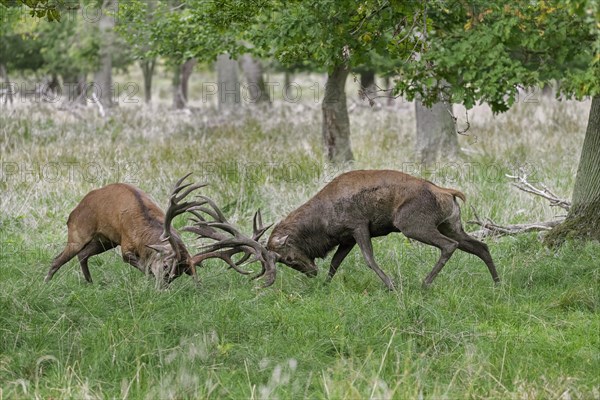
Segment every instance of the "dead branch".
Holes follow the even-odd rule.
[[[571,206],[571,202],[560,198],[541,182],[541,189],[534,186],[527,180],[528,176],[526,172],[523,168],[519,168],[520,174],[515,176],[506,174],[507,178],[515,180],[512,185],[525,192],[533,194],[544,198],[550,202],[550,206],[557,206],[568,211]]]
[[[496,224],[492,221],[488,219],[485,221],[467,221],[468,224],[476,224],[481,226],[483,228],[476,231],[470,232],[469,235],[479,238],[488,237],[498,237],[502,236],[513,235],[530,232],[544,231],[548,231],[562,222],[562,220],[529,223],[523,224],[513,224],[504,226]]]
[[[514,235],[522,233],[538,231],[548,231],[564,221],[564,215],[555,220],[521,224],[503,225],[498,225],[488,218],[484,219],[480,218],[475,209],[471,206],[475,219],[466,223],[479,225],[482,229],[469,233],[473,236],[478,237],[496,237],[508,235]],[[571,206],[570,202],[560,198],[544,184],[540,184],[541,189],[535,186],[528,181],[528,174],[523,168],[519,168],[519,174],[514,176],[506,174],[506,177],[515,181],[512,185],[525,192],[539,196],[549,201],[551,206],[558,206],[568,211]]]
[[[471,235],[478,238],[489,237],[496,237],[519,234],[523,233],[541,231],[548,231],[562,222],[563,222],[563,218],[552,221],[537,222],[521,224],[501,225],[496,224],[490,218],[481,219],[474,208],[471,206],[475,219],[476,220],[467,221],[468,224],[473,224],[481,226],[482,229],[468,233]]]

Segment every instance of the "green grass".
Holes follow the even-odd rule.
[[[0,115],[0,149],[2,156],[0,242],[0,399],[27,398],[444,398],[519,399],[600,398],[600,244],[568,243],[556,252],[544,248],[536,233],[487,241],[504,282],[496,288],[483,262],[463,253],[456,253],[428,291],[419,286],[437,259],[437,250],[394,235],[374,241],[376,258],[400,289],[390,294],[354,249],[330,285],[323,282],[329,260],[320,261],[321,275],[312,280],[280,265],[275,286],[266,289],[214,261],[199,271],[203,283],[198,289],[187,276],[176,280],[168,290],[157,291],[153,282],[122,262],[116,250],[91,259],[90,267],[95,283],[86,285],[75,262],[65,265],[49,284],[42,283],[50,263],[65,243],[67,215],[87,191],[116,180],[134,182],[164,205],[172,182],[189,171],[212,184],[205,191],[222,205],[230,220],[249,231],[253,212],[260,207],[266,220],[276,221],[303,202],[340,171],[321,162],[319,107],[304,107],[301,113],[291,105],[275,105],[273,110],[252,112],[235,118],[222,118],[209,107],[190,114],[121,106],[107,121],[97,118],[94,109],[66,111],[43,105],[25,105]],[[528,162],[540,180],[566,198],[571,193],[588,107],[576,103],[546,104],[520,104],[507,115],[494,118],[481,108],[471,115],[471,136],[460,138],[466,157],[456,162],[458,174],[444,173],[444,165],[425,173],[440,184],[462,189],[479,214],[503,223],[550,219],[559,212],[511,187],[504,174]],[[409,104],[376,111],[357,106],[351,117],[356,167],[414,169],[412,116]],[[564,117],[558,121],[546,122],[540,112]],[[473,216],[468,206],[462,208],[465,222]]]

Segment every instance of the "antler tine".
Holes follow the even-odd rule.
[[[192,192],[200,188],[207,186],[207,183],[191,184],[192,183],[181,186],[179,184],[173,191],[171,195],[170,200],[177,203],[186,197]],[[180,192],[185,189],[187,190],[180,194]]]
[[[233,249],[226,252],[216,251],[198,254],[199,255],[194,256],[193,262],[197,265],[201,264],[205,260],[211,258],[219,258],[226,262],[230,267],[240,274],[249,275],[251,272],[240,269],[241,262],[234,263],[231,257],[240,251],[236,249]],[[250,257],[250,255],[243,257],[246,259]]]
[[[256,232],[261,228],[258,227],[262,227],[262,217],[260,209],[258,209],[254,215],[253,220],[253,231]]]
[[[187,184],[183,185],[183,183],[192,173],[188,173],[177,181],[169,197],[169,205],[165,214],[165,219],[163,227],[163,232],[161,236],[163,240],[168,240],[177,254],[178,252],[177,245],[172,241],[171,234],[171,224],[173,219],[177,216],[196,207],[200,207],[202,202],[194,201],[179,203],[185,198],[194,191],[207,185],[206,183],[194,184]]]
[[[219,221],[227,223],[227,220],[224,215],[220,209],[213,200],[203,195],[197,196],[211,206],[210,207],[214,210],[214,211],[218,217],[214,219]]]
[[[268,226],[264,227],[262,221],[262,217],[260,209],[258,209],[253,218],[253,234],[252,238],[256,241],[258,241],[262,236],[273,224],[269,224]]]
[[[257,210],[253,217],[253,233],[251,237],[245,235],[226,219],[225,215],[213,200],[206,196],[199,195],[197,205],[189,211],[195,216],[194,227],[187,227],[183,230],[195,233],[201,238],[208,238],[216,241],[200,248],[200,252],[192,257],[196,265],[209,258],[219,258],[225,261],[231,267],[240,272],[239,266],[248,262],[260,261],[262,266],[261,270],[254,278],[266,275],[265,286],[271,285],[275,278],[275,256],[269,252],[264,245],[258,242],[261,237],[272,225],[264,226],[261,211]],[[240,260],[233,262],[232,257],[239,253],[244,253]]]
[[[207,226],[201,226],[197,225],[195,226],[187,226],[181,229],[182,231],[189,232],[193,233],[197,235],[199,239],[204,238],[209,238],[215,240],[222,240],[227,238],[227,236],[212,228]]]

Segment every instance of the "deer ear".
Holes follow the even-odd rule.
[[[147,247],[159,253],[159,254],[163,254],[168,253],[172,251],[171,246],[167,244],[161,244],[159,245],[146,245],[146,247]]]
[[[273,238],[273,243],[275,246],[276,247],[281,247],[285,245],[289,236],[290,235],[287,235],[283,236],[278,236]]]

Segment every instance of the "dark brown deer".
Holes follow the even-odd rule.
[[[367,264],[381,279],[390,291],[394,288],[393,283],[377,264],[374,258],[371,238],[386,235],[393,232],[401,232],[408,237],[441,249],[441,255],[434,267],[423,282],[425,286],[430,285],[457,248],[475,255],[485,262],[495,282],[500,281],[487,245],[468,235],[462,227],[457,197],[465,202],[465,195],[458,190],[442,188],[428,181],[393,170],[359,170],[345,173],[337,177],[307,202],[291,213],[273,229],[265,249],[261,253],[265,261],[274,260],[285,264],[309,276],[317,275],[317,268],[314,262],[315,258],[324,258],[329,252],[337,247],[331,262],[328,279],[333,278],[340,264],[357,243]],[[262,273],[269,272],[268,285],[275,279],[274,266],[267,263],[266,268],[264,263]],[[232,243],[217,242],[210,247],[211,251],[235,247]]]
[[[55,258],[45,279],[49,281],[61,266],[77,255],[86,281],[93,282],[88,266],[88,259],[120,245],[123,260],[145,273],[151,273],[167,284],[184,273],[190,275],[197,281],[196,266],[206,259],[216,257],[221,258],[239,273],[248,273],[238,268],[240,264],[254,255],[253,247],[243,247],[214,255],[205,253],[191,256],[180,236],[170,225],[176,216],[188,212],[196,213],[195,209],[202,210],[207,200],[194,201],[181,202],[191,193],[206,185],[203,184],[182,184],[189,174],[177,182],[170,196],[168,209],[165,214],[155,202],[146,194],[132,185],[120,183],[112,184],[88,193],[70,214],[67,224],[68,228],[68,243],[62,252]],[[202,231],[203,236],[222,241],[226,236],[220,232],[210,228]],[[261,224],[255,226],[254,241],[258,240],[265,230]],[[232,257],[239,252],[246,253],[236,264]]]

